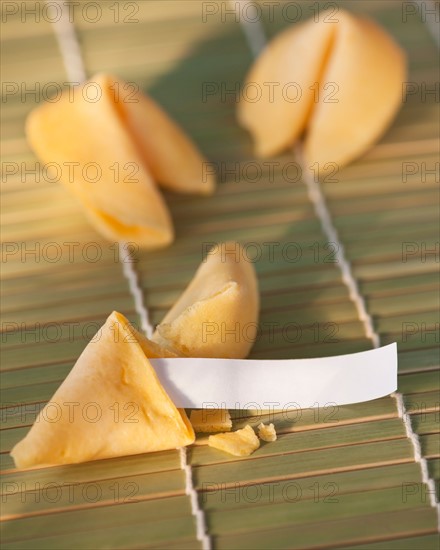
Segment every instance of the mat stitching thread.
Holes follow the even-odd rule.
[[[300,161],[300,165],[303,170],[304,178],[308,194],[321,225],[323,231],[329,241],[337,246],[336,257],[342,273],[342,278],[349,291],[349,295],[356,308],[359,318],[363,323],[366,335],[372,342],[374,348],[378,348],[380,344],[380,335],[375,331],[373,320],[366,307],[364,298],[361,293],[357,282],[353,274],[350,264],[345,255],[345,250],[334,225],[320,185],[315,179],[314,175],[304,162],[301,147],[297,145],[295,152]],[[422,456],[419,436],[413,429],[410,417],[405,408],[402,393],[395,392],[391,395],[395,399],[398,416],[404,423],[406,434],[412,445],[415,463],[419,463],[423,482],[428,488],[429,500],[432,507],[437,508],[438,525],[440,530],[440,505],[437,505],[434,479],[429,476],[427,460]],[[255,58],[261,48],[261,37],[267,42],[262,24],[258,17],[244,22],[240,15],[240,24],[248,41],[249,46]],[[235,2],[230,0],[230,4],[235,6]],[[251,37],[254,32],[256,37]]]
[[[58,21],[53,24],[54,29],[64,64],[69,80],[74,83],[79,83],[86,80],[86,73],[80,47],[73,23],[69,18],[68,13],[61,1],[57,0],[59,2],[62,15]],[[150,322],[148,310],[144,302],[142,290],[139,284],[138,276],[133,266],[133,261],[126,243],[119,243],[120,257],[122,264],[123,273],[128,282],[130,291],[135,303],[135,308],[141,320],[141,326],[147,337],[151,339],[153,328]],[[185,493],[190,497],[192,514],[195,518],[197,538],[202,544],[203,550],[211,550],[211,541],[206,532],[206,525],[204,512],[199,508],[197,492],[193,484],[192,467],[187,462],[187,448],[179,448],[180,466],[185,475]]]
[[[130,254],[126,243],[119,243],[119,252],[120,250],[119,258],[122,265],[123,272],[128,282],[130,291],[135,303],[135,309],[139,316],[141,321],[141,327],[147,338],[151,339],[154,331],[154,327],[151,324],[149,317],[149,311],[145,304],[142,290],[139,284],[139,277],[133,265],[133,259]]]
[[[180,466],[185,474],[185,493],[190,497],[191,507],[191,511],[196,520],[196,526],[197,538],[202,544],[203,550],[211,550],[211,539],[207,532],[207,529],[204,511],[200,508],[198,500],[198,494],[193,483],[193,473],[191,465],[187,462],[187,451],[186,447],[179,448],[180,454]]]

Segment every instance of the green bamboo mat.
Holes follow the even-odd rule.
[[[35,174],[35,159],[24,141],[23,123],[35,101],[15,96],[2,103],[2,168],[17,166],[17,173],[2,178],[2,238],[7,261],[2,261],[2,432],[0,460],[3,472],[2,539],[4,548],[201,548],[177,452],[171,451],[62,467],[17,472],[8,454],[69,371],[78,355],[109,312],[117,308],[139,324],[134,302],[113,244],[104,242],[88,225],[73,199],[60,187]],[[242,79],[253,58],[241,26],[232,15],[221,17],[225,5],[195,1],[143,1],[121,4],[118,24],[108,2],[98,2],[102,16],[94,24],[79,16],[75,20],[88,74],[105,70],[140,84],[177,119],[219,169],[219,189],[212,198],[166,196],[176,225],[177,241],[167,250],[138,255],[136,266],[153,325],[159,322],[193,275],[207,243],[233,238],[263,253],[255,262],[262,294],[261,331],[251,356],[255,358],[309,357],[353,352],[372,348],[336,263],[329,261],[327,242],[303,181],[285,181],[281,169],[295,158],[291,155],[280,156],[274,173],[253,157],[251,139],[236,123],[234,97],[217,94],[202,100],[203,83],[214,83],[232,90]],[[269,419],[275,423],[280,439],[262,447],[248,459],[236,459],[206,446],[206,438],[199,438],[187,454],[214,548],[363,548],[404,549],[437,548],[437,520],[393,396],[366,403],[271,415],[257,410],[232,411],[237,428]],[[437,257],[413,253],[403,262],[404,242],[433,249],[438,225],[438,186],[432,173],[422,182],[419,173],[402,180],[402,162],[412,162],[432,168],[436,161],[438,130],[435,96],[410,96],[386,136],[366,155],[339,173],[337,182],[321,184],[329,209],[382,343],[399,342],[399,388],[433,480],[440,480],[438,336],[427,331],[438,328]],[[19,12],[3,27],[2,79],[30,86],[67,80],[50,23],[27,18],[23,24]],[[410,81],[431,86],[438,78],[435,46],[419,16],[401,17],[405,2],[343,2],[338,4],[373,16],[392,32],[409,53]],[[272,18],[262,2],[265,29],[269,37],[287,25],[275,3]],[[278,250],[294,242],[302,254],[294,261],[277,253],[273,262],[264,243],[279,243]],[[219,7],[218,13],[203,20],[202,11],[207,4]],[[250,165],[262,172],[257,181],[245,171]],[[300,2],[304,17],[309,16],[312,3]],[[281,329],[293,321],[297,328],[286,336]],[[44,251],[38,262],[30,251],[37,247]],[[96,249],[102,253],[98,261],[89,261]],[[70,242],[78,243],[72,256]]]

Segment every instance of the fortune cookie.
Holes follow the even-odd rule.
[[[242,248],[238,243],[230,242],[216,245],[206,257],[187,288],[156,329],[152,339],[163,347],[180,356],[215,358],[246,358],[256,338],[259,309],[259,296],[257,280],[253,264],[246,258]]]
[[[255,62],[247,77],[246,84],[256,87],[262,92],[258,100],[250,101],[243,94],[238,107],[238,118],[243,127],[247,128],[254,137],[257,156],[266,157],[277,154],[294,145],[304,132],[303,146],[305,161],[323,173],[344,165],[365,152],[381,135],[389,125],[402,102],[402,86],[406,76],[406,61],[404,52],[382,28],[371,20],[340,10],[335,14],[329,10],[320,14],[319,21],[311,20],[288,28],[271,41]]]
[[[11,452],[18,469],[41,465],[67,464],[140,453],[178,448],[193,443],[195,436],[193,429],[183,409],[177,409],[165,391],[147,357],[169,357],[174,355],[148,340],[134,329],[123,315],[114,311],[92,341],[88,344],[71,371],[49,402],[39,414],[34,424],[23,440],[15,445]]]
[[[152,99],[137,91],[135,85],[108,75],[97,75],[86,83],[68,90],[55,102],[48,102],[32,111],[27,119],[26,130],[28,141],[39,158],[48,165],[56,166],[60,179],[81,203],[90,221],[103,236],[110,240],[136,242],[139,246],[152,249],[168,245],[174,238],[172,220],[156,183],[179,193],[210,194],[214,189],[214,177],[205,173],[205,160],[187,136]]]

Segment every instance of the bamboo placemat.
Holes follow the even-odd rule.
[[[415,457],[414,443],[419,442],[430,480],[440,480],[439,413],[437,255],[422,253],[435,247],[439,215],[437,175],[430,173],[422,180],[422,162],[430,170],[436,165],[438,146],[438,105],[433,94],[420,95],[424,84],[430,90],[438,79],[436,48],[417,7],[414,15],[404,2],[338,2],[341,6],[371,15],[388,28],[409,53],[410,77],[420,92],[409,95],[392,127],[369,153],[337,174],[337,182],[321,182],[320,188],[381,343],[399,342],[399,392],[403,397],[404,419],[395,396],[351,406],[270,414],[254,410],[233,411],[236,427],[270,418],[278,428],[279,440],[263,446],[248,459],[236,459],[206,446],[206,438],[199,438],[187,454],[213,548],[364,548],[403,549],[438,548],[437,515],[423,480],[420,460]],[[2,241],[2,406],[2,543],[7,548],[201,548],[177,450],[69,466],[17,472],[8,454],[11,448],[25,434],[42,405],[49,399],[97,328],[114,308],[126,314],[134,323],[141,324],[116,246],[101,239],[88,225],[73,199],[58,185],[41,175],[23,136],[24,117],[40,98],[10,93],[2,104]],[[112,2],[97,2],[101,15],[94,23],[77,14],[75,22],[88,74],[106,70],[141,85],[175,117],[219,170],[219,189],[212,198],[166,196],[176,225],[177,241],[165,251],[137,254],[135,267],[153,325],[158,323],[191,278],[202,259],[206,243],[235,239],[262,256],[255,261],[262,295],[261,333],[251,354],[255,359],[334,355],[372,348],[342,275],[339,263],[330,261],[327,238],[302,177],[293,182],[283,177],[283,166],[297,159],[291,154],[276,158],[274,173],[253,157],[250,137],[236,125],[234,94],[202,97],[203,85],[209,83],[231,90],[241,82],[253,58],[240,21],[225,13],[226,3],[146,0],[119,4],[118,24]],[[51,24],[44,18],[23,17],[23,5],[17,3],[18,11],[3,28],[3,80],[28,88],[67,80]],[[289,23],[279,10],[291,3],[273,3],[273,18],[261,1],[264,28],[269,38]],[[278,253],[293,242],[301,253],[296,260]],[[419,171],[403,180],[403,162],[412,162]],[[317,3],[298,2],[305,19]],[[274,262],[265,243],[277,243]],[[203,18],[208,3],[216,13]],[[297,323],[290,333],[282,332],[289,323]]]

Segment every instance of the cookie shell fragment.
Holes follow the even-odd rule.
[[[260,442],[254,431],[250,425],[246,425],[245,428],[229,433],[218,434],[209,436],[208,441],[209,446],[236,456],[249,456],[260,446]]]
[[[196,433],[204,433],[227,432],[231,431],[232,427],[232,420],[229,411],[226,409],[203,409],[195,409],[190,412],[190,421]]]
[[[263,441],[270,442],[276,441],[277,437],[276,431],[273,423],[266,424],[262,423],[260,423],[258,427],[258,434],[259,438],[263,440]]]

